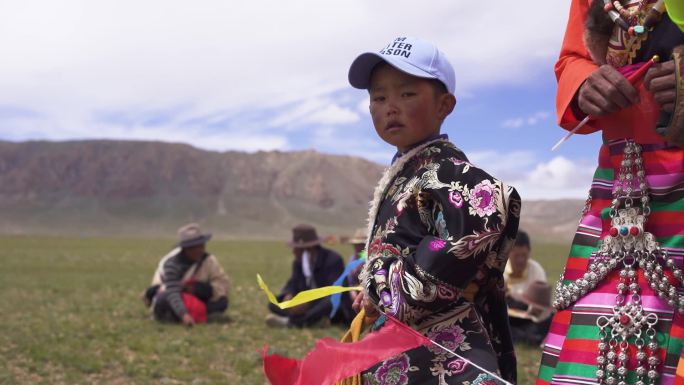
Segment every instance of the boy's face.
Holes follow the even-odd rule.
[[[432,81],[406,74],[385,63],[381,63],[372,71],[369,90],[370,98],[370,113],[377,133],[384,141],[395,146],[402,152],[432,136],[439,134],[442,121],[452,112],[456,102],[454,96],[448,93],[438,93]]]

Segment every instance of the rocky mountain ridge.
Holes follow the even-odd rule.
[[[383,166],[357,157],[323,154],[315,151],[221,152],[201,150],[185,144],[154,142],[97,140],[58,142],[35,141],[18,143],[0,141],[0,234],[39,234],[97,236],[172,236],[179,225],[191,221],[200,221],[221,238],[288,238],[290,227],[302,221],[319,225],[322,234],[346,235],[365,223],[373,188],[382,173]],[[524,201],[523,206],[523,226],[533,234],[567,241],[572,235],[583,202],[573,201]]]

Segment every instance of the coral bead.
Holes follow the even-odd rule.
[[[628,315],[624,314],[620,316],[619,320],[620,324],[624,325],[628,325],[631,321],[631,317]]]
[[[609,231],[610,236],[615,237],[617,237],[619,233],[618,229],[615,227],[611,227]]]

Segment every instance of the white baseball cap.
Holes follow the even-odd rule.
[[[398,37],[377,53],[373,52],[367,52],[358,56],[351,65],[348,76],[350,84],[355,88],[368,89],[370,85],[370,76],[373,69],[377,64],[383,61],[403,72],[418,77],[439,80],[444,84],[449,93],[454,94],[455,88],[455,78],[454,69],[444,54],[433,44],[420,39],[409,37]]]

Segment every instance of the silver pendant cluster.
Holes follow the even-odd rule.
[[[592,254],[587,272],[579,279],[566,285],[560,279],[556,287],[554,307],[560,310],[568,307],[593,289],[613,270],[620,268],[615,304],[612,315],[598,317],[599,337],[596,377],[599,385],[626,385],[629,339],[636,348],[635,358],[637,363],[635,371],[637,376],[636,385],[655,385],[659,374],[658,344],[655,327],[659,317],[654,313],[646,313],[642,306],[640,289],[637,279],[637,269],[641,268],[650,286],[657,295],[680,313],[684,313],[684,297],[678,293],[677,287],[684,283],[683,273],[657,242],[654,235],[645,231],[645,224],[650,213],[649,198],[640,146],[627,140],[610,211],[611,227],[599,249]],[[664,273],[669,270],[678,283],[673,285],[670,278]]]

